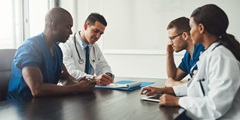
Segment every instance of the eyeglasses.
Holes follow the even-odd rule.
[[[183,33],[184,32],[180,33],[174,36],[169,37],[170,40],[172,40],[177,37],[183,34]]]

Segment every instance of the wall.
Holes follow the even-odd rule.
[[[194,9],[203,5],[211,3],[216,4],[226,12],[229,18],[230,24],[227,32],[236,36],[234,37],[240,38],[238,30],[240,23],[239,21],[240,15],[235,12],[240,10],[240,6],[239,8],[240,1],[236,0],[207,0],[209,1],[184,0],[115,0],[61,0],[61,6],[69,10],[74,16],[74,31],[82,29],[83,23],[90,12],[97,12],[103,14],[108,21],[108,25],[105,31],[105,33],[98,42],[107,60],[111,66],[113,71],[117,77],[130,77],[153,78],[167,78],[165,68],[166,70],[165,51],[166,45],[168,41],[168,35],[166,29],[167,26],[170,21],[178,17],[184,16],[189,17]],[[178,65],[185,51],[175,54],[176,64]]]

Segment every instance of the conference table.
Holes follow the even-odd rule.
[[[105,89],[96,89],[91,93],[79,94],[75,94],[60,96],[45,97],[29,98],[21,98],[12,100],[8,100],[0,102],[0,119],[5,120],[158,120],[168,120],[177,119],[184,113],[184,109],[179,107],[169,107],[159,106],[159,103],[155,102],[144,101],[140,100],[140,89],[132,91],[109,90]],[[130,79],[137,81],[147,81],[154,82],[153,86],[163,86],[165,80],[161,79]],[[121,78],[117,80],[123,80]]]

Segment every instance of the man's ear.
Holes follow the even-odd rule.
[[[203,33],[205,29],[204,25],[200,23],[198,26],[199,33],[203,34],[201,33]]]
[[[191,35],[187,32],[183,32],[183,36],[184,40],[188,40],[188,39],[190,36]]]
[[[58,30],[57,29],[57,25],[56,22],[51,22],[51,26],[54,31]]]
[[[85,31],[88,27],[88,22],[85,22],[84,25],[84,29]]]

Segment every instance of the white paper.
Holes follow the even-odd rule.
[[[140,99],[142,100],[156,102],[160,102],[160,101],[159,97],[162,95],[156,94],[151,96],[141,95],[141,98]]]
[[[126,84],[112,83],[106,86],[101,86],[101,88],[130,88],[138,86],[142,85],[141,84],[141,82],[136,82],[132,83]]]

